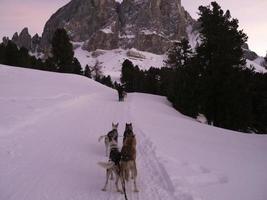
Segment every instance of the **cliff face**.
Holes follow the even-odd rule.
[[[48,50],[50,45],[53,34],[57,28],[65,28],[73,41],[85,42],[83,48],[90,51],[97,49],[114,49],[119,47],[124,48],[136,48],[140,50],[147,51],[160,54],[165,52],[173,40],[178,40],[186,36],[186,27],[194,21],[181,5],[180,0],[125,0],[120,4],[112,0],[73,0],[65,6],[61,8],[54,14],[51,17],[46,24],[42,36],[41,46],[44,50]]]

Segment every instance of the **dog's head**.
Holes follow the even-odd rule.
[[[116,123],[112,123],[112,130],[117,130],[118,128],[119,123],[115,124]]]
[[[133,131],[132,123],[128,123],[130,124],[126,123],[125,130],[128,131]]]

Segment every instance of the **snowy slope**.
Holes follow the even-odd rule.
[[[119,81],[121,72],[122,63],[127,59],[131,60],[134,65],[138,65],[140,69],[146,70],[153,66],[154,67],[160,67],[164,66],[164,60],[166,60],[166,55],[158,55],[151,53],[137,50],[133,48],[134,49],[123,50],[125,49],[103,50],[97,50],[94,52],[89,52],[81,49],[82,43],[73,43],[76,48],[74,52],[75,52],[75,56],[81,64],[83,68],[87,65],[92,66],[98,61],[102,67],[102,71],[104,75],[110,75],[114,81]]]
[[[164,97],[134,93],[128,95],[126,102],[117,102],[117,92],[84,77],[66,74],[61,74],[17,68],[0,65],[0,105],[1,109],[0,120],[0,200],[102,200],[106,199],[123,200],[123,195],[116,193],[113,182],[109,185],[107,193],[100,191],[104,184],[105,171],[97,165],[97,161],[105,161],[104,144],[97,141],[99,136],[108,132],[111,127],[111,122],[120,122],[119,135],[123,132],[125,122],[132,122],[137,138],[137,149],[138,181],[139,193],[132,193],[131,183],[127,188],[129,200],[136,199],[155,200],[159,199],[178,200],[267,200],[267,159],[266,155],[267,145],[267,137],[263,135],[250,135],[217,128],[202,124],[175,111]]]
[[[246,65],[249,69],[251,66],[255,69],[253,70],[260,73],[267,73],[267,70],[262,66],[258,63],[258,59],[257,59],[253,61],[247,59],[246,61]]]

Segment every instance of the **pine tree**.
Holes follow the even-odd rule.
[[[73,59],[72,72],[71,70],[72,73],[82,75],[83,72],[82,71],[81,65],[77,58],[75,56]]]
[[[86,66],[84,72],[84,76],[89,77],[87,78],[92,78],[91,71],[90,67],[87,65]]]
[[[121,78],[121,83],[125,85],[125,87],[126,91],[133,92],[134,90],[134,79],[136,78],[135,75],[135,69],[133,64],[130,60],[126,59],[123,63],[122,65]]]
[[[249,113],[251,112],[250,99],[247,91],[247,87],[242,76],[242,66],[245,62],[243,55],[242,47],[248,38],[242,31],[238,30],[238,19],[232,19],[229,11],[224,12],[216,2],[212,2],[210,6],[199,6],[200,16],[199,21],[201,25],[200,33],[201,33],[202,42],[197,49],[197,54],[198,64],[200,68],[199,72],[201,93],[200,100],[200,112],[204,113],[210,123],[220,127],[223,127],[237,130],[246,129],[249,125]]]
[[[74,56],[73,47],[72,45],[65,29],[57,29],[54,34],[52,41],[52,48],[53,60],[59,72],[69,73],[73,73],[73,60]]]
[[[184,114],[194,117],[198,114],[197,88],[196,86],[198,78],[198,74],[193,61],[193,55],[192,50],[189,44],[188,40],[184,39],[182,41],[174,43],[173,47],[172,47],[168,53],[168,59],[166,62],[169,67],[174,70],[173,73],[173,80],[169,79],[170,83],[168,84],[169,86],[167,94],[168,98],[173,104],[175,108]]]
[[[19,51],[17,47],[13,42],[9,40],[7,43],[7,45],[5,51],[5,57],[4,64],[14,66],[19,66]]]
[[[29,55],[28,49],[24,47],[22,47],[19,49],[18,56],[18,66],[29,68],[33,68],[31,61],[31,57]]]
[[[167,53],[168,58],[167,59],[166,64],[170,67],[174,69],[184,66],[188,63],[189,60],[192,55],[192,50],[188,40],[184,38],[181,41],[177,42],[174,43],[172,47]]]
[[[4,64],[5,60],[5,46],[2,42],[0,45],[0,63],[3,64]]]

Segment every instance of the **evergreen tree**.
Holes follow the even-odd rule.
[[[2,65],[5,61],[5,46],[2,42],[0,45],[0,62]]]
[[[73,59],[72,72],[71,70],[72,73],[82,75],[83,72],[82,71],[81,65],[77,58],[75,56]]]
[[[87,64],[84,71],[84,76],[89,77],[87,78],[92,78],[92,77],[90,68]]]
[[[29,55],[28,49],[24,47],[22,47],[19,49],[18,56],[18,66],[19,66],[27,68],[33,68],[31,58]]]
[[[246,89],[247,87],[245,82],[240,82],[243,80],[241,71],[245,61],[243,54],[242,47],[248,38],[243,32],[238,30],[238,19],[232,19],[229,11],[224,12],[216,2],[211,3],[212,8],[209,6],[199,6],[200,16],[199,21],[201,25],[200,33],[201,33],[202,42],[197,49],[197,54],[198,64],[200,68],[199,72],[201,93],[200,100],[200,112],[204,113],[210,124],[215,124],[213,125],[237,130],[246,129],[249,123],[249,113],[251,112],[250,99]]]
[[[256,133],[267,134],[267,84],[267,75],[265,72],[264,74],[260,73],[253,73],[251,84],[251,88],[252,104],[253,109],[252,114],[252,119],[253,117],[252,124],[252,128]]]
[[[184,66],[188,63],[189,60],[192,55],[192,50],[188,40],[185,38],[178,42],[175,42],[172,47],[167,53],[167,58],[168,56],[166,63],[168,66],[174,69]]]
[[[126,59],[123,63],[122,65],[121,78],[121,83],[125,85],[125,90],[129,92],[133,92],[135,88],[135,81],[137,77],[135,76],[138,75],[134,72],[136,71],[133,64],[130,60]]]
[[[100,83],[101,83],[109,87],[113,88],[114,86],[112,82],[111,78],[108,74],[108,76],[103,76],[100,81]]]
[[[74,56],[73,47],[72,45],[65,29],[57,29],[54,34],[52,41],[52,48],[53,60],[59,72],[69,73],[73,73],[73,60]]]
[[[14,66],[19,66],[19,52],[17,46],[13,42],[9,40],[6,47],[5,52],[5,57],[3,65],[4,64]]]
[[[197,87],[198,74],[194,59],[192,58],[193,54],[190,46],[188,40],[184,39],[182,41],[174,43],[173,47],[169,50],[168,55],[167,66],[171,67],[174,71],[173,70],[174,77],[173,75],[173,80],[170,80],[169,87],[167,95],[169,100],[172,102],[174,107],[184,114],[194,117],[198,114]]]
[[[55,63],[53,58],[50,57],[46,59],[44,65],[43,70],[47,71],[51,71],[56,72],[58,71],[58,67]]]

